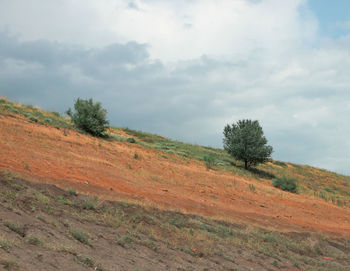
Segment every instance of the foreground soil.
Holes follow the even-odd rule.
[[[350,236],[350,210],[325,202],[318,198],[284,192],[276,189],[266,183],[241,177],[222,170],[207,170],[202,162],[194,159],[185,161],[181,156],[165,154],[161,151],[126,142],[95,138],[70,130],[56,128],[37,124],[17,115],[4,117],[0,115],[0,169],[10,170],[34,182],[53,184],[62,188],[70,187],[81,193],[94,195],[107,200],[121,200],[159,208],[165,210],[174,210],[190,214],[195,214],[236,223],[247,224],[287,232],[316,232],[340,236]]]
[[[120,202],[101,201],[94,197],[76,194],[74,190],[63,190],[52,185],[28,182],[2,170],[0,177],[0,270],[37,270],[41,271],[60,270],[97,270],[101,271],[114,270],[208,270],[255,270],[259,271],[270,270],[316,270],[320,271],[333,270],[350,270],[350,239],[327,237],[313,233],[281,233],[254,228],[248,226],[216,221],[193,215],[185,215],[178,212],[162,211],[158,209]]]

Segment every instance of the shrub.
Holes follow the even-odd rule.
[[[67,193],[68,191],[69,195],[73,196],[77,196],[78,195],[76,191],[74,189],[70,188],[68,188]]]
[[[272,181],[273,186],[282,190],[294,193],[298,192],[297,191],[297,187],[296,180],[291,178],[281,177],[283,178],[277,178],[273,179],[273,183]]]
[[[74,105],[74,112],[69,108],[66,112],[71,118],[72,121],[76,127],[81,129],[86,132],[94,136],[103,136],[103,132],[108,128],[109,123],[106,117],[107,111],[101,107],[101,103],[98,102],[96,103],[93,102],[92,98],[85,100],[78,98]]]
[[[215,160],[213,156],[214,155],[210,155],[208,156],[204,156],[203,159],[205,163],[207,169],[211,169],[213,168],[215,164]]]
[[[91,245],[90,244],[89,240],[87,236],[84,232],[80,231],[72,231],[71,233],[74,238],[80,242],[87,245]]]
[[[31,239],[30,237],[28,241],[29,243],[29,244],[37,246],[43,246],[43,242],[39,239],[36,237],[31,237]]]
[[[255,186],[253,185],[255,184],[249,184],[249,187],[250,191],[255,192],[256,190]]]
[[[22,237],[25,237],[26,233],[26,232],[25,228],[15,223],[13,223],[8,221],[6,222],[5,223],[5,227],[6,225],[9,229],[18,234]]]
[[[127,137],[127,142],[132,143],[136,143],[136,140],[134,138],[130,137],[128,139]]]

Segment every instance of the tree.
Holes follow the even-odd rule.
[[[238,122],[231,125],[226,125],[223,132],[224,136],[223,142],[225,150],[236,159],[244,162],[245,169],[247,169],[251,166],[256,166],[257,164],[266,162],[270,157],[273,150],[271,146],[267,145],[267,140],[263,134],[262,128],[257,120],[254,121],[246,119],[244,120],[239,120]]]
[[[85,100],[78,98],[75,102],[74,107],[74,111],[73,113],[70,107],[66,112],[71,118],[72,122],[74,123],[76,127],[81,129],[94,136],[102,136],[104,131],[109,127],[109,123],[106,119],[107,111],[101,107],[101,103],[98,102],[94,103],[92,98]]]

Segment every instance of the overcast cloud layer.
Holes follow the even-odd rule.
[[[269,142],[274,148],[273,158],[281,160],[308,164],[350,175],[350,144],[348,138],[350,127],[348,119],[350,114],[350,35],[345,34],[335,39],[325,37],[320,34],[319,22],[306,1],[298,0],[225,1],[195,0],[188,1],[154,0],[135,1],[89,0],[63,0],[57,1],[35,0],[0,0],[0,94],[21,102],[34,104],[46,109],[64,112],[77,97],[87,98],[92,97],[103,104],[113,125],[122,126],[153,132],[188,142],[218,147],[222,147],[222,132],[224,125],[243,118],[259,119]],[[337,22],[343,27],[349,22]]]

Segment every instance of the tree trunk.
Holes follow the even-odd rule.
[[[245,162],[245,168],[247,171],[248,167],[248,161],[247,160],[243,161]]]

